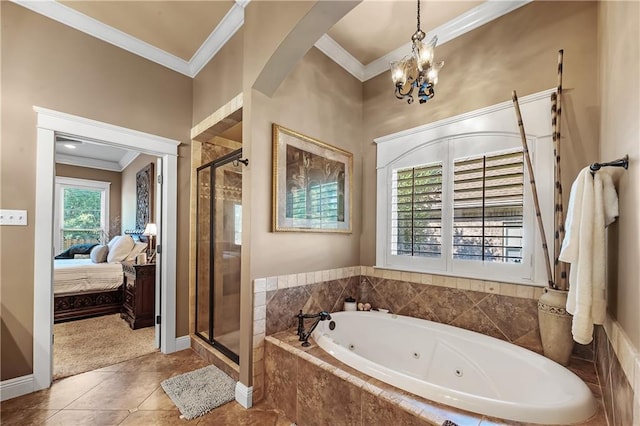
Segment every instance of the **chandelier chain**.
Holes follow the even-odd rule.
[[[418,0],[417,3],[417,32],[419,32],[421,30],[420,25],[420,0]]]

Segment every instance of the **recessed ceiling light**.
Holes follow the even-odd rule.
[[[57,142],[61,144],[64,147],[68,149],[76,149],[78,146],[83,144],[83,142],[77,140],[71,139],[64,137],[57,137]]]

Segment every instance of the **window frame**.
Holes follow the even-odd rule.
[[[63,193],[65,189],[74,188],[96,190],[101,192],[101,229],[108,234],[110,219],[110,192],[111,182],[85,179],[55,176],[55,192],[54,231],[53,243],[54,247],[54,253],[60,253],[63,247],[62,226],[64,215]]]
[[[522,144],[512,102],[499,104],[406,131],[376,139],[377,151],[376,267],[381,268],[513,283],[544,286],[547,282],[544,266],[544,255],[535,218],[528,171],[525,164],[524,177],[523,258],[521,263],[500,263],[485,261],[454,259],[452,255],[453,241],[453,163],[455,159],[521,148]],[[440,259],[391,255],[391,181],[394,170],[435,162],[439,160],[443,161],[442,255]],[[552,89],[519,99],[535,176],[547,240],[553,241],[553,152],[550,114]]]

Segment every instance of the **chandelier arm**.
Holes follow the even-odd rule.
[[[397,99],[407,99],[407,101],[410,105],[413,101],[413,97],[412,94],[416,85],[415,81],[409,85],[409,87],[405,93],[402,93],[402,86],[396,86],[395,95]]]

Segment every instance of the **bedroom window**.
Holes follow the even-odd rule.
[[[512,106],[510,102],[377,139],[376,266],[381,268],[523,284],[545,284],[544,259],[535,220],[535,216],[519,133]],[[553,151],[550,120],[544,120],[549,114],[550,103],[547,92],[520,99],[526,106],[525,124],[532,123],[527,132],[541,205],[548,241],[552,241],[553,185]]]
[[[72,178],[56,177],[56,199],[54,238],[54,246],[56,254],[60,253],[75,244],[100,243],[106,243],[108,226],[109,196],[110,182],[97,181]]]

